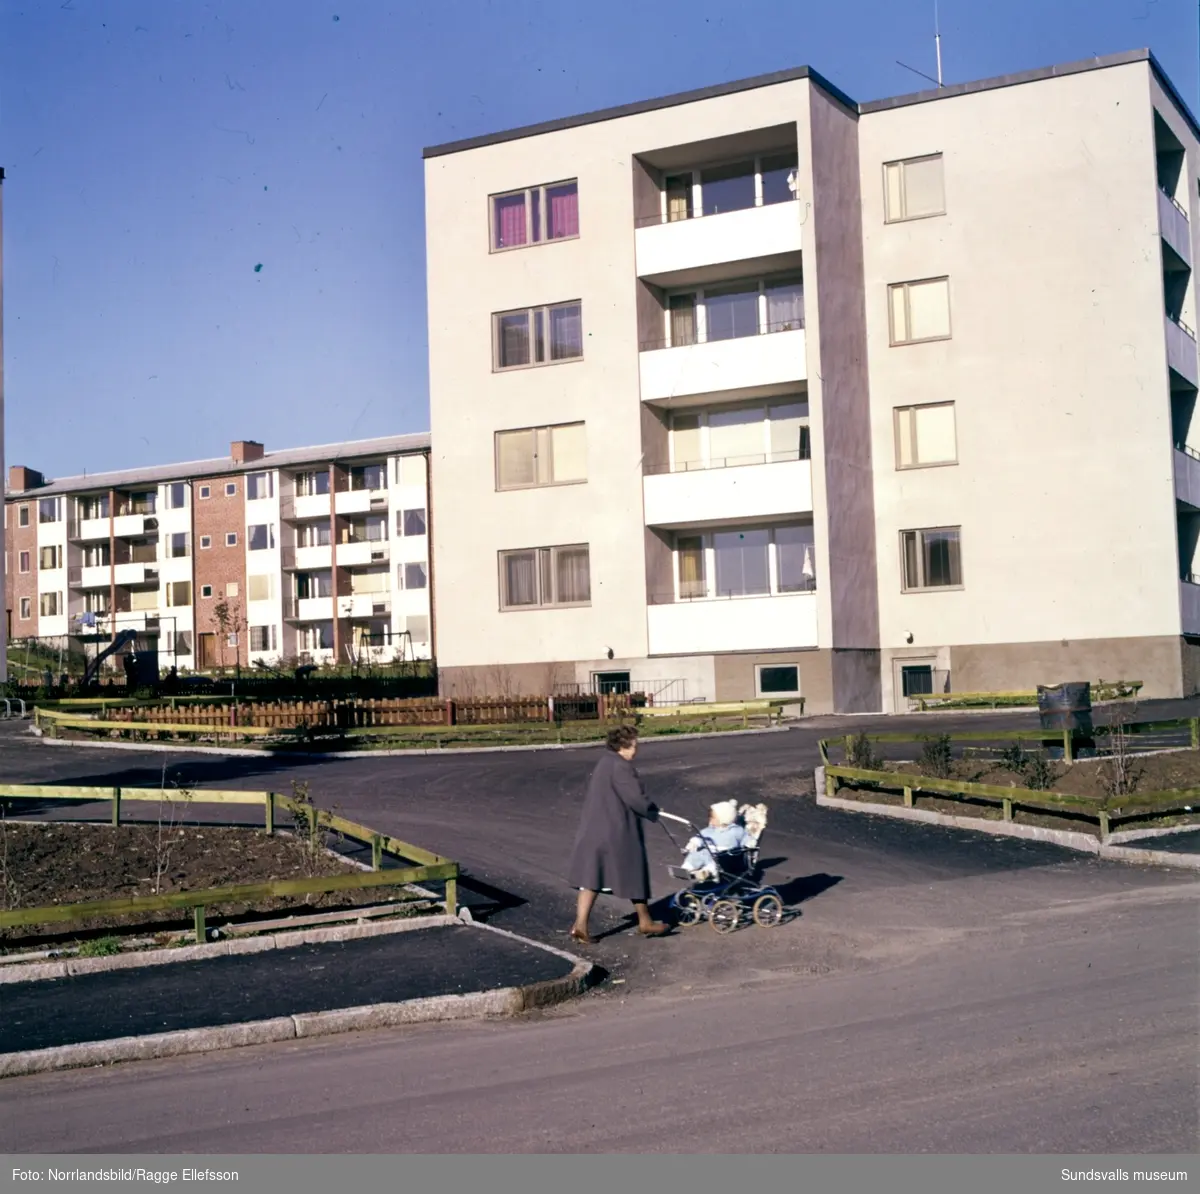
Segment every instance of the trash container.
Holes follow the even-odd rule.
[[[1071,730],[1084,737],[1090,737],[1093,730],[1090,693],[1090,682],[1078,682],[1048,686],[1038,685],[1037,690],[1041,729],[1058,731]]]

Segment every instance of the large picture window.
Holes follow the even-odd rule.
[[[958,588],[962,586],[961,547],[961,527],[944,527],[901,532],[901,542],[903,573],[903,587],[905,591],[920,591],[932,589]]]
[[[590,568],[589,549],[587,545],[568,545],[501,552],[499,556],[500,572],[501,608],[507,610],[557,606],[584,605],[590,603]]]
[[[705,535],[677,535],[674,546],[676,585],[674,594],[656,595],[655,599],[688,601],[708,599],[782,595],[815,591],[816,575],[813,528],[811,524],[795,524],[772,527],[742,527],[716,530]]]
[[[502,313],[493,316],[494,349],[494,366],[496,371],[550,364],[582,358],[582,339],[581,302],[569,302]]]

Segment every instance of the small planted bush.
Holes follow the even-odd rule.
[[[883,769],[883,759],[876,753],[874,743],[864,732],[849,738],[846,751],[847,765],[856,769],[877,771]]]
[[[951,737],[947,734],[924,737],[920,760],[921,765],[929,775],[938,778],[948,778],[951,773],[953,759]]]
[[[116,955],[120,952],[121,948],[119,939],[113,936],[106,936],[100,938],[89,940],[80,944],[78,951],[79,957],[103,957]]]

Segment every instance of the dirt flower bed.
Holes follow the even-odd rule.
[[[94,824],[34,823],[0,820],[0,908],[12,909],[199,890],[228,885],[357,873],[360,869],[322,848],[310,849],[307,843],[289,834],[268,835],[261,830],[194,825],[129,824],[118,827]],[[394,888],[256,901],[253,906],[213,906],[209,916],[228,916],[248,911],[267,912],[296,907],[320,908],[382,902],[397,894]],[[87,921],[0,929],[0,943],[50,934],[69,935],[82,929],[187,922],[190,911],[135,917],[97,917]]]

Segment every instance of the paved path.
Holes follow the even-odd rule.
[[[718,796],[768,802],[772,813],[763,856],[799,914],[777,930],[746,929],[723,939],[704,926],[659,942],[635,939],[619,903],[603,900],[597,924],[610,932],[590,954],[619,980],[564,1011],[514,1024],[408,1030],[77,1074],[22,1078],[0,1084],[0,1149],[430,1150],[600,1150],[1083,1151],[1196,1149],[1197,884],[1189,874],[1105,862],[1050,846],[818,809],[811,796],[817,734],[897,725],[893,719],[812,720],[781,734],[644,743],[638,765],[661,806],[696,818]],[[463,897],[496,925],[564,946],[573,897],[561,877],[593,751],[301,761],[50,748],[0,731],[0,774],[30,782],[159,783],[164,763],[181,782],[282,790],[298,779],[347,815],[457,858],[471,873]],[[924,718],[919,727],[1035,724],[1030,714]],[[676,854],[661,831],[650,829],[656,888]],[[1197,712],[1190,702],[1142,711],[1160,717]]]
[[[207,1027],[423,997],[492,990],[565,976],[573,965],[568,959],[503,935],[462,927],[435,927],[380,936],[71,977],[65,979],[0,986],[0,1053],[119,1037]]]

